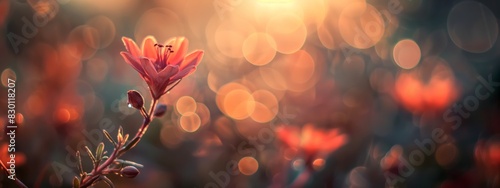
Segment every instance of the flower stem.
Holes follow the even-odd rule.
[[[112,164],[122,155],[127,151],[133,148],[138,143],[145,133],[147,129],[154,117],[153,116],[154,110],[158,102],[158,99],[153,99],[150,106],[149,111],[144,115],[144,119],[142,124],[135,136],[131,141],[123,146],[121,143],[118,143],[114,150],[107,160],[100,165],[95,169],[91,171],[90,175],[84,178],[81,182],[80,187],[83,188],[90,186],[98,180],[100,176],[106,174],[110,172],[107,168]]]

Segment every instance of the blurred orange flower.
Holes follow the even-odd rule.
[[[343,145],[347,142],[347,135],[340,133],[338,129],[325,130],[321,130],[316,128],[311,124],[307,124],[300,130],[296,127],[282,127],[277,130],[277,134],[279,139],[283,141],[287,146],[294,148],[299,148],[303,150],[306,154],[311,155],[315,154],[318,152],[325,152],[329,153],[334,151]]]
[[[142,52],[132,39],[125,37],[121,38],[128,52],[120,52],[125,61],[133,67],[147,83],[153,98],[158,99],[175,85],[181,79],[187,76],[196,70],[196,67],[200,62],[203,56],[203,50],[196,50],[187,55],[186,54],[188,47],[188,40],[183,37],[172,38],[163,44],[158,44],[153,36],[147,36],[142,43]],[[167,89],[171,84],[173,86]]]
[[[396,80],[395,94],[404,107],[412,111],[420,112],[428,110],[439,110],[446,107],[457,98],[456,86],[453,77],[434,74],[431,76],[430,80],[427,84],[418,76],[416,72],[411,72],[409,73],[401,73]]]

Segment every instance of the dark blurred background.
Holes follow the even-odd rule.
[[[120,125],[127,134],[135,134],[142,120],[138,112],[127,106],[126,91],[134,89],[147,94],[146,85],[132,68],[124,62],[119,52],[126,51],[120,39],[124,36],[134,39],[139,45],[146,36],[152,35],[160,42],[180,35],[189,39],[189,50],[202,49],[206,54],[196,71],[160,100],[169,107],[167,115],[154,121],[138,146],[122,157],[143,164],[140,175],[133,179],[109,176],[117,187],[440,187],[500,187],[500,78],[499,74],[500,50],[498,19],[500,12],[500,2],[493,0],[473,1],[451,0],[263,0],[148,0],[0,0],[0,66],[2,87],[0,109],[2,127],[7,127],[7,90],[9,78],[16,80],[16,174],[28,187],[69,187],[76,173],[75,152],[87,145],[93,150],[101,140],[106,143],[106,150],[111,153],[112,147],[103,136],[102,128],[115,135]],[[1,135],[0,158],[4,163],[9,160],[8,138],[4,130]],[[3,174],[0,178],[2,187],[15,187],[14,183]],[[84,164],[88,172],[91,168],[90,160],[84,155]],[[103,182],[95,187],[107,187]]]

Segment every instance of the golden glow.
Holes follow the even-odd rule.
[[[240,119],[238,120],[244,119],[248,117],[254,112],[255,104],[253,97],[248,91],[240,89],[236,89],[231,91],[225,96],[223,104],[224,106],[225,112],[231,117],[235,119]]]
[[[303,45],[305,41],[307,34],[307,30],[301,18],[294,14],[278,14],[270,19],[268,23],[266,28],[266,32],[273,38],[276,43],[276,51],[286,54],[290,54],[295,52],[299,50]]]
[[[242,45],[243,46],[246,38],[252,34],[255,30],[252,25],[246,20],[239,18],[228,19],[224,20],[219,24],[214,33],[215,45],[220,52],[224,55],[228,57],[235,58],[239,58],[243,57]]]
[[[338,24],[338,28],[343,39],[350,45],[356,48],[361,49],[365,49],[369,48],[373,46],[380,41],[385,31],[384,22],[380,13],[376,8],[368,4],[364,3],[352,3],[347,7],[343,10],[339,18]]]
[[[244,43],[242,48],[245,59],[254,65],[261,66],[268,64],[275,57],[276,53],[276,43],[272,37],[265,33],[253,33],[245,39]]]
[[[294,0],[256,0],[257,2],[264,3],[287,3],[294,2]]]

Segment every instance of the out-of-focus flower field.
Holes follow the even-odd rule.
[[[81,151],[85,170],[90,172],[92,165],[83,146],[93,150],[103,141],[108,152],[113,148],[103,133],[103,129],[115,136],[120,125],[125,133],[134,135],[142,123],[141,113],[128,105],[127,90],[137,90],[143,94],[147,104],[151,99],[148,86],[134,68],[128,65],[119,53],[125,50],[122,36],[136,41],[140,49],[144,38],[152,35],[161,44],[173,37],[185,37],[189,42],[189,51],[204,50],[203,58],[193,74],[185,78],[158,101],[167,105],[166,115],[154,120],[138,145],[120,158],[143,164],[139,175],[133,179],[112,175],[108,176],[116,187],[273,187],[500,187],[500,51],[499,32],[500,2],[491,0],[164,0],[0,0],[0,63],[1,85],[0,100],[0,160],[8,166],[11,159],[8,110],[9,80],[15,80],[15,169],[16,177],[29,187],[71,187],[74,176],[78,175],[76,151]],[[1,187],[16,187],[15,183],[3,172],[0,177]],[[106,183],[100,182],[94,187],[107,187]]]

